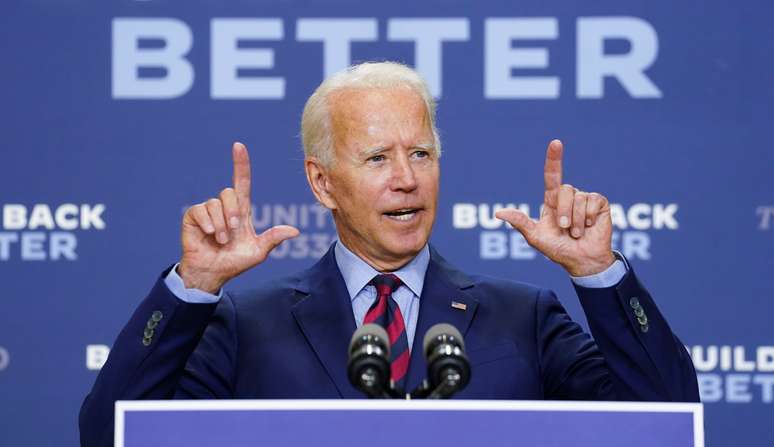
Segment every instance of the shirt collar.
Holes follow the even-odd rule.
[[[341,241],[337,240],[334,249],[336,262],[346,284],[351,300],[376,276],[380,273],[348,249]],[[415,258],[398,270],[393,272],[415,296],[420,297],[422,292],[425,275],[428,267],[430,258],[428,245],[425,245]]]

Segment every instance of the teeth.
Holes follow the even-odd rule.
[[[390,216],[394,219],[396,219],[402,221],[407,221],[411,219],[415,214],[416,213],[408,213],[410,214],[405,214],[393,216]]]
[[[399,211],[394,211],[396,212],[387,213],[386,215],[390,218],[396,220],[403,221],[407,221],[411,219],[416,213],[416,211],[411,212]],[[405,213],[406,214],[399,214],[401,213]]]

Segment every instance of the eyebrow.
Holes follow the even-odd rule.
[[[413,148],[416,148],[428,150],[434,150],[435,148],[434,144],[432,143],[420,143],[415,145],[414,144]]]
[[[372,156],[376,155],[388,149],[383,146],[376,146],[378,147],[367,148],[361,151],[361,156],[368,158]],[[414,148],[427,150],[430,151],[434,150],[435,146],[431,143],[420,143],[412,146],[411,148],[414,149]]]
[[[376,146],[378,147],[367,148],[362,151],[361,152],[361,156],[366,158],[370,158],[372,156],[376,155],[385,150],[386,150],[386,147],[382,146]]]

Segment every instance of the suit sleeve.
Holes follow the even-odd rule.
[[[546,398],[563,399],[614,400],[633,401],[699,401],[698,385],[692,362],[684,346],[672,331],[650,295],[631,268],[616,286],[604,288],[587,288],[575,286],[594,338],[590,339],[576,323],[572,322],[553,293],[549,291],[541,291],[538,300],[536,315]]]
[[[236,346],[233,328],[235,318],[232,301],[226,294],[219,304],[197,304],[185,303],[173,295],[164,283],[162,274],[147,297],[141,303],[115,341],[107,361],[101,370],[89,395],[85,399],[80,410],[79,423],[82,446],[113,446],[114,404],[116,400],[131,400],[185,398],[231,398],[231,382]]]

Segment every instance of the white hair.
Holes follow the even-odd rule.
[[[417,72],[408,66],[395,62],[367,62],[352,66],[325,79],[308,99],[303,110],[301,125],[301,135],[305,156],[317,158],[324,165],[328,166],[334,161],[333,139],[331,133],[330,113],[328,105],[328,98],[332,92],[343,89],[353,88],[360,89],[406,87],[416,92],[424,101],[429,118],[434,140],[434,149],[438,157],[441,153],[440,142],[435,122],[436,103],[429,91],[425,82]]]

